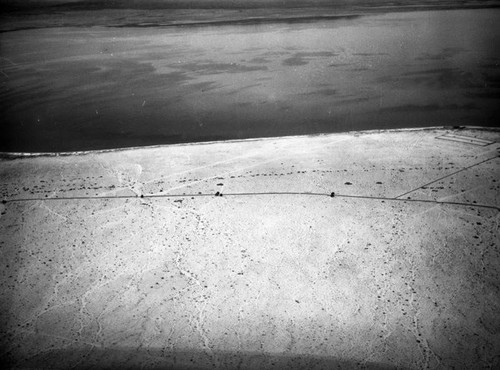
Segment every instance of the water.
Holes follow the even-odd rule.
[[[2,130],[0,151],[73,151],[184,142],[320,133],[367,129],[451,125],[475,125],[494,126],[499,121],[500,73],[500,9],[407,12],[304,23],[171,28],[55,28],[9,32],[0,35],[1,74],[0,109]]]

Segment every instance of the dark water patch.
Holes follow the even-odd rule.
[[[254,63],[263,64],[268,63],[272,60],[262,57],[256,57],[249,60],[247,61],[250,63]]]
[[[459,105],[457,104],[449,104],[445,105],[441,104],[433,104],[421,105],[407,104],[398,106],[388,107],[383,107],[378,110],[381,112],[424,112],[444,110],[463,110],[467,111],[480,109],[476,105],[471,103]]]
[[[481,68],[488,69],[500,69],[500,62],[493,62],[491,63],[485,63],[480,65]]]
[[[340,54],[336,53],[327,51],[319,51],[317,52],[300,52],[294,53],[294,55],[286,59],[282,63],[282,65],[289,66],[299,66],[308,64],[310,60],[315,58],[330,57],[338,56]]]
[[[335,101],[338,105],[338,103],[345,104],[356,104],[366,102],[379,97],[377,96],[370,97],[366,96],[345,96],[337,98],[336,97]]]
[[[305,93],[300,94],[303,95],[307,95],[305,96],[314,95],[333,96],[338,94],[338,90],[334,89],[318,89],[320,90],[316,90]]]
[[[46,64],[43,68],[31,68],[18,71],[19,80],[22,84],[1,93],[0,108],[8,117],[10,113],[24,115],[30,112],[33,116],[40,113],[40,109],[49,109],[60,112],[66,110],[68,106],[81,107],[88,103],[96,108],[105,105],[107,101],[123,101],[134,98],[138,86],[142,85],[142,89],[147,88],[152,92],[156,88],[181,84],[191,80],[184,72],[176,71],[163,74],[155,74],[156,70],[150,63],[141,63],[129,60],[116,59],[118,60],[94,61],[71,61]],[[11,78],[18,78],[15,74]]]
[[[282,63],[282,65],[287,66],[300,66],[308,64],[309,62],[303,58],[299,57],[292,57],[285,59]]]
[[[500,88],[500,74],[486,71],[487,72],[483,72],[484,86],[484,87],[489,88]]]
[[[427,61],[444,60],[455,57],[456,56],[461,53],[465,52],[468,50],[458,47],[451,47],[447,48],[443,48],[440,53],[423,53],[419,56],[415,58],[416,60],[423,61]]]
[[[319,51],[315,52],[302,52],[296,53],[296,56],[299,57],[309,58],[322,57],[331,57],[338,56],[339,54],[334,52],[326,51]]]
[[[106,148],[141,145],[146,145],[185,140],[186,134],[183,125],[187,120],[197,122],[189,117],[189,109],[185,108],[184,96],[213,88],[214,82],[191,82],[192,78],[181,71],[159,74],[151,64],[120,60],[104,62],[104,69],[96,68],[95,61],[76,61],[50,64],[50,68],[33,70],[23,77],[26,88],[18,88],[2,92],[0,102],[3,119],[0,146],[3,150],[14,150],[18,147],[28,151],[31,145],[41,151]]]
[[[484,86],[481,81],[476,78],[472,73],[461,70],[458,68],[439,68],[426,70],[405,72],[399,75],[395,74],[392,75],[380,76],[374,79],[374,83],[388,83],[397,86],[409,88],[414,88],[423,87],[435,89],[446,90],[454,88],[460,88],[464,89],[485,87]]]
[[[359,67],[355,68],[349,69],[350,71],[355,72],[361,72],[368,71],[372,68],[366,67]]]
[[[228,63],[206,62],[193,62],[189,63],[184,63],[180,65],[172,64],[171,67],[191,72],[195,72],[199,74],[203,74],[207,75],[225,73],[240,73],[260,71],[267,71],[269,67],[265,66],[248,66],[237,63]]]
[[[352,53],[352,55],[357,56],[370,56],[368,57],[375,56],[387,56],[390,54],[386,53]]]
[[[204,21],[193,21],[170,23],[137,22],[131,23],[125,23],[117,25],[111,25],[108,27],[119,28],[153,28],[176,27],[210,27],[255,25],[270,24],[289,24],[312,23],[320,21],[348,20],[352,20],[360,17],[362,15],[354,14],[352,15],[329,15],[297,16],[285,17],[287,16],[267,17],[257,17],[241,18],[217,20],[212,21],[208,20]]]
[[[350,66],[353,64],[349,63],[334,63],[327,65],[330,67],[337,67]]]
[[[286,50],[279,51],[273,50],[275,51],[267,51],[260,54],[266,57],[272,57],[288,55],[290,54],[290,52]],[[262,51],[262,48],[260,48],[259,51]]]
[[[417,71],[406,72],[402,75],[405,76],[422,76],[439,74],[448,73],[457,73],[461,71],[457,68],[435,68],[433,69],[428,69]]]
[[[479,66],[484,69],[499,69],[500,67],[500,58],[492,57],[488,58],[486,58]]]
[[[500,91],[485,91],[473,92],[469,91],[464,93],[465,97],[477,99],[477,98],[482,99],[498,99],[500,102]]]
[[[252,89],[256,87],[262,87],[262,84],[258,83],[259,84],[252,84],[241,87],[240,87],[237,89],[231,90],[225,93],[226,95],[237,94],[241,94],[243,91]],[[247,103],[251,104],[250,102]]]
[[[39,29],[50,28],[50,26],[28,26],[24,27],[18,27],[6,29],[0,29],[0,34],[5,33],[13,32],[18,31],[36,30]]]

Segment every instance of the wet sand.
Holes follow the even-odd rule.
[[[433,129],[421,131],[353,133],[217,143],[167,146],[76,155],[58,155],[0,160],[0,288],[1,361],[14,368],[175,369],[238,368],[244,369],[303,368],[401,369],[498,367],[500,291],[499,286],[500,257],[498,228],[500,200],[499,131],[472,129],[454,130]]]

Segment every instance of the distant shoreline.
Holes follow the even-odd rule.
[[[213,26],[240,25],[255,25],[264,24],[285,23],[289,24],[300,23],[306,23],[318,21],[344,19],[354,19],[360,17],[361,15],[356,14],[348,15],[318,15],[289,17],[261,17],[243,18],[222,20],[193,22],[163,24],[145,23],[131,23],[110,27],[117,28],[139,28],[162,27],[190,27]]]
[[[392,5],[380,5],[360,4],[325,6],[315,8],[310,6],[302,7],[284,7],[210,8],[181,8],[169,7],[159,8],[95,7],[90,6],[86,8],[79,3],[71,4],[65,4],[31,8],[27,6],[0,11],[0,33],[51,28],[76,28],[97,27],[116,28],[211,27],[239,25],[281,24],[308,23],[329,20],[352,19],[367,15],[402,12],[407,12],[476,9],[490,9],[500,8],[500,1],[492,2],[465,3],[417,3],[405,5],[400,4]],[[152,21],[137,21],[137,13],[146,14]]]

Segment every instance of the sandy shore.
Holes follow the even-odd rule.
[[[499,131],[468,128],[464,130],[439,129],[339,134],[171,146],[59,156],[0,159],[0,281],[1,291],[0,324],[2,328],[0,361],[12,368],[190,368],[319,368],[451,368],[498,367],[500,342],[500,255],[498,231],[500,198]]]

